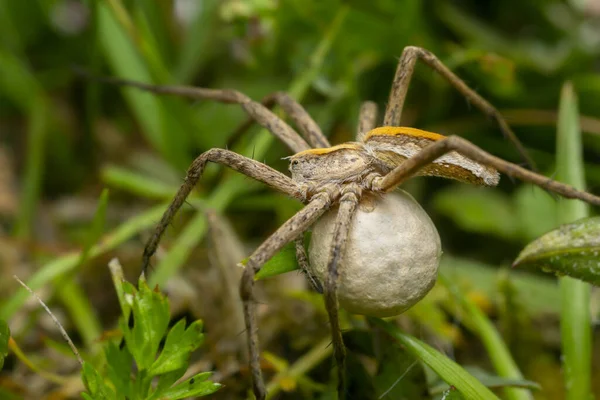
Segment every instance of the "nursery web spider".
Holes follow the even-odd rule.
[[[303,202],[306,206],[286,222],[258,247],[247,260],[240,287],[248,339],[253,390],[257,399],[265,399],[266,392],[259,361],[259,348],[253,295],[254,277],[263,264],[287,244],[302,236],[326,211],[336,205],[337,210],[323,288],[331,326],[334,355],[338,369],[338,392],[341,399],[344,395],[345,350],[338,319],[337,277],[342,272],[338,270],[355,214],[363,198],[383,195],[392,191],[411,176],[418,175],[440,176],[480,185],[495,186],[499,180],[499,172],[527,181],[567,198],[575,198],[600,206],[600,197],[576,189],[491,155],[468,141],[457,136],[447,137],[411,128],[398,127],[409,84],[416,62],[420,60],[442,76],[474,105],[497,123],[501,131],[516,147],[522,156],[533,167],[524,148],[498,111],[440,62],[434,54],[419,47],[405,47],[399,61],[381,128],[377,126],[377,108],[373,102],[365,102],[361,108],[356,141],[332,146],[317,125],[300,104],[284,93],[275,93],[260,103],[237,91],[175,86],[159,86],[108,78],[108,82],[135,87],[156,93],[239,104],[252,119],[270,131],[295,153],[290,159],[291,178],[262,163],[227,150],[214,148],[198,156],[188,170],[184,181],[146,245],[143,255],[143,269],[147,268],[165,230],[200,178],[208,161],[222,164]],[[288,114],[298,129],[299,133],[268,108],[276,104]]]

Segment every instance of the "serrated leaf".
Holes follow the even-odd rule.
[[[105,352],[107,364],[106,374],[114,386],[117,392],[128,398],[133,397],[131,395],[133,382],[131,378],[131,370],[133,363],[133,358],[127,347],[120,348],[113,342],[109,342],[106,346]]]
[[[140,370],[147,370],[154,363],[160,342],[164,336],[168,327],[169,319],[169,306],[168,299],[162,293],[151,290],[143,280],[139,281],[139,290],[132,294],[125,294],[126,301],[130,303],[133,315],[133,327],[128,327],[128,321],[124,318],[120,318],[119,325],[124,335],[127,345],[137,364]],[[127,282],[123,282],[123,287],[127,293],[133,287]]]
[[[160,376],[154,392],[151,396],[157,396],[161,393],[168,389],[179,379],[184,375],[187,369],[188,365],[187,364],[180,369],[169,372]]]
[[[160,393],[156,392],[147,400],[152,400],[160,398],[174,400],[186,398],[194,396],[205,396],[213,393],[220,389],[221,384],[206,380],[213,374],[209,372],[203,372],[205,373],[200,373],[187,380]]]
[[[563,225],[556,229],[547,233],[526,246],[514,262],[512,266],[525,266],[533,268],[538,268],[546,272],[552,272],[558,275],[567,275],[600,286],[600,217],[592,217],[579,220],[573,223]]]
[[[3,368],[4,360],[8,353],[8,343],[10,336],[10,331],[8,325],[4,320],[0,320],[0,371]]]
[[[107,400],[120,399],[124,397],[117,397],[117,395],[109,386],[105,384],[103,379],[99,372],[90,364],[85,361],[82,370],[82,376],[83,382],[89,394],[89,398],[96,400],[100,400],[105,399]]]
[[[152,365],[148,372],[152,375],[158,375],[177,370],[186,366],[192,351],[198,348],[203,343],[202,325],[202,321],[194,321],[186,330],[185,326],[186,322],[182,319],[175,324],[168,334],[164,347],[160,355]]]

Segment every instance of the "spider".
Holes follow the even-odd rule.
[[[256,274],[267,261],[287,244],[295,240],[299,262],[317,289],[323,291],[331,327],[334,356],[337,365],[339,398],[343,398],[345,389],[345,349],[338,319],[338,279],[347,242],[353,228],[353,219],[362,205],[371,203],[374,198],[386,196],[413,175],[434,175],[480,185],[495,186],[499,180],[499,172],[527,181],[567,198],[575,198],[600,206],[600,197],[576,189],[491,155],[468,141],[457,136],[444,136],[411,128],[399,127],[404,102],[416,62],[421,61],[439,74],[481,111],[497,123],[501,131],[516,147],[523,158],[534,167],[524,148],[497,109],[470,88],[432,53],[422,48],[410,46],[403,49],[394,78],[382,125],[377,127],[377,106],[371,102],[364,102],[360,110],[356,141],[332,146],[317,125],[301,105],[284,93],[274,93],[258,103],[238,91],[176,86],[158,86],[110,78],[103,79],[111,83],[130,86],[160,94],[168,94],[197,99],[208,99],[241,105],[251,119],[245,126],[254,120],[280,139],[295,154],[290,157],[290,177],[262,163],[228,150],[214,148],[198,156],[189,168],[184,181],[146,245],[143,255],[143,271],[147,268],[165,230],[200,178],[208,162],[222,164],[305,203],[305,207],[289,219],[259,246],[247,260],[240,286],[246,329],[253,390],[257,399],[265,399],[266,391],[259,361],[259,348],[253,289]],[[326,256],[326,275],[320,280],[311,273],[300,237],[327,212],[333,213],[329,234],[331,243]],[[276,104],[291,117],[300,134],[268,108]]]

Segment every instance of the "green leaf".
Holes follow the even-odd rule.
[[[274,276],[299,269],[296,257],[295,243],[291,243],[285,246],[266,263],[265,263],[261,269],[256,275],[256,279],[262,279]],[[246,261],[241,262],[245,265]]]
[[[168,334],[164,347],[160,355],[152,365],[149,370],[150,375],[157,375],[162,374],[183,368],[187,365],[191,352],[198,348],[202,343],[204,337],[202,333],[202,321],[196,321],[185,328],[186,321],[182,319],[175,324]]]
[[[108,400],[121,399],[124,397],[117,397],[117,395],[109,386],[105,384],[104,380],[101,375],[91,364],[84,362],[82,373],[82,378],[86,388],[89,393],[88,398],[96,400],[100,400],[104,399]]]
[[[133,316],[133,327],[129,328],[127,319],[121,317],[119,324],[129,348],[140,370],[148,370],[154,362],[161,341],[165,334],[168,327],[169,319],[169,306],[168,299],[161,293],[150,289],[143,279],[139,281],[139,291],[136,292],[135,288],[128,282],[123,282],[123,287],[126,293],[125,297],[126,301],[130,304]]]
[[[10,331],[8,325],[5,320],[0,320],[0,371],[3,368],[4,360],[8,353],[8,343],[10,336]]]
[[[169,399],[174,400],[186,398],[194,396],[205,396],[213,393],[220,389],[221,384],[206,380],[212,375],[209,371],[208,372],[200,373],[171,388],[160,393],[155,393],[147,400],[153,400],[159,398]]]
[[[506,387],[519,388],[524,388],[534,390],[540,390],[541,388],[539,384],[535,382],[523,379],[506,378],[494,375],[478,367],[465,367],[465,370],[480,381],[488,388],[502,388]],[[434,385],[430,389],[431,393],[441,393],[449,390],[449,385],[443,381]]]
[[[459,365],[428,345],[411,336],[402,333],[399,328],[389,322],[375,318],[368,318],[371,323],[380,327],[405,347],[407,351],[430,367],[445,381],[450,385],[459,390],[466,400],[484,400],[489,399],[498,400],[498,397],[494,395],[491,391]]]
[[[526,246],[514,262],[512,266],[523,266],[540,269],[546,272],[552,272],[558,275],[564,275],[579,279],[600,286],[600,227],[600,217],[592,217],[579,220],[573,223],[563,225],[556,229],[547,233]]]
[[[109,342],[106,346],[105,352],[106,356],[107,366],[106,372],[107,376],[114,386],[118,393],[122,394],[124,397],[129,398],[133,397],[132,391],[133,389],[133,382],[131,378],[131,370],[133,363],[133,358],[126,345],[121,348],[113,342]]]

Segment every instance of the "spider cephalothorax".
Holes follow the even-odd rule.
[[[338,285],[341,290],[341,302],[352,311],[382,316],[401,312],[416,302],[429,290],[435,279],[440,252],[439,237],[430,219],[413,199],[405,193],[388,194],[413,175],[434,175],[480,185],[497,185],[500,172],[535,184],[568,198],[576,198],[600,206],[600,198],[555,181],[494,156],[458,136],[448,137],[411,128],[398,128],[405,98],[416,61],[421,60],[444,78],[473,104],[498,124],[501,131],[516,147],[529,165],[534,165],[521,144],[498,111],[443,65],[432,53],[417,47],[406,47],[399,61],[381,128],[377,128],[377,106],[366,101],[361,108],[356,141],[332,147],[318,126],[300,105],[283,92],[267,96],[265,104],[278,104],[293,120],[300,134],[265,106],[236,91],[172,86],[156,86],[114,79],[107,81],[136,87],[154,92],[240,104],[251,118],[273,133],[295,153],[290,160],[291,178],[257,161],[224,149],[211,149],[200,155],[189,168],[186,178],[146,246],[143,255],[143,267],[145,271],[166,228],[202,175],[207,162],[220,163],[268,185],[273,188],[305,203],[305,207],[287,221],[259,246],[247,260],[240,287],[247,333],[254,394],[260,400],[265,398],[266,392],[261,369],[253,291],[255,276],[264,263],[290,242],[295,241],[299,262],[317,287],[322,285],[332,333],[332,341],[338,373],[338,392],[341,399],[345,394],[345,351],[338,318]],[[301,236],[314,225],[314,229],[310,252],[314,267],[309,267]],[[365,289],[366,274],[375,290]],[[377,235],[375,242],[363,240]]]

